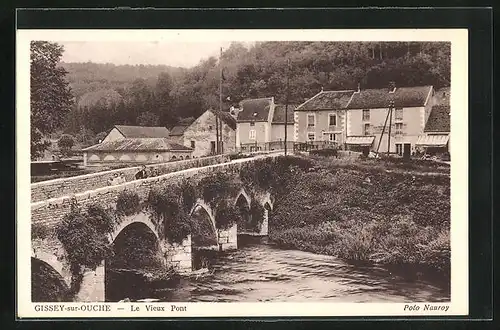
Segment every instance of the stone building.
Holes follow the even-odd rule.
[[[169,138],[169,130],[165,127],[151,127],[135,126],[115,125],[101,142],[108,142],[130,138]]]
[[[416,143],[416,147],[421,149],[427,153],[432,155],[444,153],[450,151],[450,142],[449,138],[450,134],[450,119],[451,114],[450,101],[450,88],[449,87],[438,90],[435,94],[433,99],[434,101],[431,111],[426,123],[423,134],[420,135]]]
[[[169,139],[169,131],[164,127],[149,127],[133,126],[115,125],[101,143],[83,149],[84,165],[121,162],[124,163],[149,163],[166,162],[172,160],[191,158],[192,149],[174,142]]]
[[[296,142],[323,141],[328,141],[339,145],[343,145],[346,139],[346,107],[350,100],[354,92],[353,90],[337,91],[323,91],[323,90],[297,107],[294,112],[295,118],[295,124],[294,133]]]
[[[240,104],[238,109],[232,109],[237,116],[236,143],[238,150],[247,151],[253,151],[279,149],[284,148],[285,126],[287,130],[287,137],[292,145],[294,139],[293,130],[293,105],[289,105],[287,122],[285,125],[285,105],[275,104],[274,97],[266,97],[268,98],[251,99],[243,100]]]
[[[397,87],[392,83],[388,88],[359,90],[354,93],[346,108],[346,144],[349,149],[362,151],[366,153],[370,150],[375,150],[403,155],[409,155],[414,152],[419,136],[423,133],[433,105],[433,95],[434,91],[432,86]],[[394,108],[392,112],[392,118],[388,118],[388,114],[390,103],[394,101]],[[390,146],[388,136],[389,125],[391,129]]]
[[[216,139],[217,135],[216,120],[216,116],[222,121],[222,138],[221,153],[228,153],[234,152],[236,147],[236,122],[229,112],[225,112],[209,109],[188,125],[179,125],[172,128],[170,135],[172,140],[193,150],[192,157],[201,157],[216,154]]]
[[[280,142],[285,140],[285,128],[287,132],[287,141],[290,141],[289,144],[293,144],[294,138],[294,110],[296,106],[295,104],[290,104],[286,107],[287,106],[281,104],[277,104],[274,111],[273,118],[271,124],[271,135],[270,142]],[[287,107],[287,115],[285,117],[285,112]],[[286,118],[286,124],[284,123]]]
[[[82,150],[84,154],[84,165],[99,163],[114,163],[118,162],[125,163],[157,163],[177,160],[188,159],[192,157],[192,149],[168,140],[164,138],[128,138],[112,141],[104,142],[89,147]]]

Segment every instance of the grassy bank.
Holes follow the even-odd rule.
[[[336,256],[346,260],[375,262],[390,265],[404,264],[430,267],[447,275],[449,271],[450,250],[449,246],[450,196],[449,166],[425,162],[403,163],[391,161],[371,160],[346,161],[319,157],[313,157],[313,169],[299,171],[289,179],[282,194],[277,197],[270,227],[270,239],[280,246]]]

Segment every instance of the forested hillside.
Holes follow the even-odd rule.
[[[151,86],[155,85],[158,75],[163,72],[167,72],[174,76],[184,73],[185,69],[172,67],[164,65],[116,65],[108,63],[104,64],[88,62],[86,63],[69,63],[61,62],[59,65],[68,71],[67,78],[73,91],[73,95],[79,100],[84,94],[101,90],[114,90],[123,95],[124,92],[130,87],[132,82],[136,79],[145,79]]]
[[[222,91],[225,110],[245,98],[274,96],[278,102],[284,102],[286,91],[286,73],[289,69],[290,84],[290,103],[301,103],[321,90],[338,90],[360,88],[386,87],[389,81],[395,81],[398,86],[433,85],[437,88],[450,85],[450,44],[433,42],[415,43],[399,42],[383,43],[369,42],[261,42],[249,48],[235,42],[224,51],[221,60],[212,57],[202,61],[196,66],[189,69],[174,68],[166,66],[117,66],[110,64],[80,63],[63,63],[77,103],[68,118],[64,131],[72,134],[91,135],[106,131],[116,124],[151,125],[174,126],[181,118],[196,117],[210,107],[219,108],[219,86],[220,72],[223,67],[223,78]]]

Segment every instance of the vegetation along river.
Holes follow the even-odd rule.
[[[126,298],[133,300],[149,298],[172,302],[178,301],[231,302],[309,302],[313,301],[330,302],[412,302],[417,301],[438,302],[449,301],[450,293],[446,282],[435,276],[414,276],[418,273],[413,269],[405,274],[404,269],[396,271],[372,265],[352,265],[330,256],[295,250],[284,250],[263,242],[241,244],[238,250],[217,254],[209,266],[211,274],[194,277],[183,277],[160,286],[150,287],[138,278],[132,280],[126,276],[114,276],[109,285],[120,287],[119,294],[108,300],[115,301]]]

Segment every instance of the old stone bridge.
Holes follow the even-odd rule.
[[[165,164],[154,165],[159,171],[160,175],[140,180],[132,180],[137,168],[128,168],[48,181],[32,184],[31,193],[32,198],[31,209],[32,230],[35,225],[53,229],[71,209],[71,205],[76,202],[80,206],[86,206],[97,203],[106,207],[115,206],[117,198],[124,190],[135,191],[142,201],[153,187],[166,183],[176,183],[188,178],[195,180],[219,171],[227,173],[238,173],[243,165],[254,162],[258,159],[277,156],[282,153],[272,153],[231,161],[225,156],[216,156],[203,159],[194,159]],[[147,212],[143,211],[133,215],[120,217],[109,239],[112,244],[116,238],[134,226],[141,226],[153,233],[157,240],[165,267],[173,267],[182,273],[190,272],[193,268],[192,252],[194,247],[190,234],[180,243],[170,242],[159,234],[158,226]],[[40,262],[51,267],[62,279],[68,288],[71,283],[71,273],[65,250],[55,234],[51,234],[41,238],[32,236],[32,261]],[[210,222],[216,245],[211,247],[221,251],[238,248],[238,234],[237,223],[228,229],[217,229],[215,223],[215,212],[205,200],[198,198],[191,210],[190,216],[203,214]],[[78,301],[91,301],[96,302],[105,300],[105,261],[94,270],[85,270],[80,288],[74,298]],[[268,235],[268,223],[269,213],[273,208],[274,197],[268,192],[250,193],[243,186],[229,198],[234,205],[243,204],[249,209],[253,199],[265,208],[262,225],[249,235]],[[129,181],[118,185],[108,186],[106,182],[116,173],[123,173]]]

